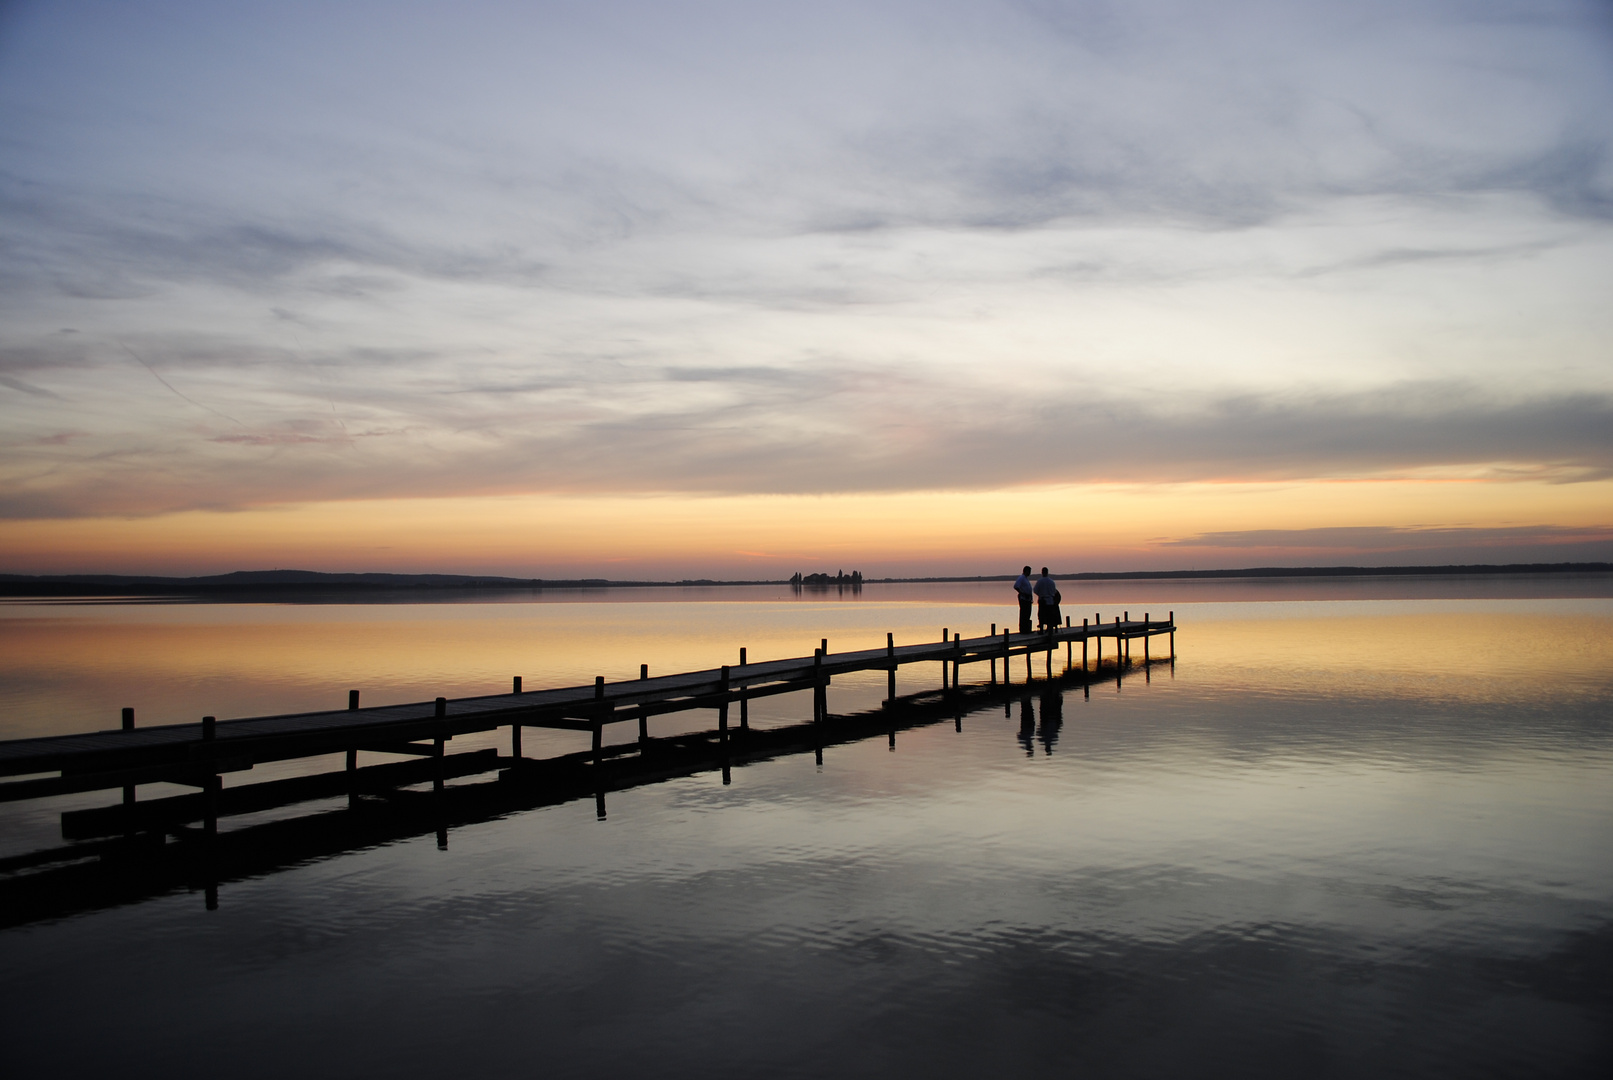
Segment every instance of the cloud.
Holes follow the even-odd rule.
[[[18,434],[0,465],[0,516],[73,516],[400,495],[533,492],[815,493],[986,488],[1011,483],[1337,478],[1437,470],[1566,482],[1610,476],[1613,385],[1603,282],[1613,261],[1613,32],[1606,6],[1588,3],[1120,4],[1035,3],[694,7],[630,4],[377,16],[362,3],[317,16],[297,7],[183,5],[143,15],[41,4],[10,20],[0,74],[0,387],[0,422]]]
[[[811,370],[578,367],[566,378],[531,384],[506,383],[472,370],[462,392],[444,393],[431,382],[442,360],[430,356],[331,362],[341,380],[305,383],[276,409],[251,392],[226,405],[242,425],[223,424],[199,387],[217,382],[204,368],[180,368],[188,392],[172,399],[179,424],[156,436],[137,429],[61,444],[16,448],[0,481],[0,514],[11,517],[138,514],[326,499],[543,492],[596,493],[780,494],[991,489],[1013,484],[1290,480],[1393,476],[1573,482],[1613,476],[1613,395],[1572,395],[1503,402],[1461,383],[1405,384],[1353,395],[1239,395],[1225,399],[1152,402],[1082,389],[976,400],[974,388],[918,369],[872,373],[852,363],[824,363]],[[267,362],[258,378],[279,379],[279,369]]]
[[[1613,562],[1613,527],[1612,523],[1595,528],[1541,525],[1502,527],[1440,526],[1405,527],[1364,526],[1218,531],[1155,542],[1159,548],[1196,550],[1236,561],[1239,555],[1281,565],[1309,564],[1312,560],[1329,566],[1344,558],[1365,565],[1506,563],[1545,562]]]
[[[1613,525],[1590,529],[1543,525],[1507,527],[1428,526],[1424,527],[1357,526],[1296,529],[1260,529],[1203,533],[1163,542],[1162,547],[1345,549],[1360,551],[1400,551],[1461,546],[1474,547],[1587,543],[1613,543]]]

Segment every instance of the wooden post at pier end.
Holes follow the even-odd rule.
[[[1130,660],[1129,652],[1130,644],[1130,636],[1128,633],[1124,638],[1124,656],[1126,664],[1129,666]],[[1124,621],[1128,624],[1130,623],[1129,614],[1129,610],[1124,612]]]
[[[1097,632],[1094,642],[1095,652],[1094,673],[1101,672],[1102,656],[1102,646],[1101,637],[1102,623],[1101,612],[1095,612],[1093,623]]]
[[[1144,654],[1145,668],[1148,663],[1150,657],[1149,632],[1150,615],[1145,611],[1144,622],[1144,635],[1143,639],[1144,647]]]
[[[649,713],[647,705],[641,705],[638,716],[639,740],[641,751],[648,742],[647,722]],[[648,679],[648,663],[641,663],[639,679],[643,681]]]
[[[739,702],[739,726],[741,731],[748,731],[748,693],[746,688],[742,687],[740,691]],[[746,666],[747,662],[747,647],[741,647],[739,651],[739,662],[741,667]]]
[[[132,731],[135,727],[135,715],[133,707],[122,707],[121,712],[121,729],[125,731]],[[123,786],[123,802],[126,807],[132,807],[136,801],[136,787],[132,783]]]
[[[823,687],[823,678],[822,667],[824,651],[822,648],[814,651],[813,693],[813,724],[819,723],[823,719],[826,697]]]
[[[360,691],[356,689],[353,689],[348,691],[348,703],[347,707],[349,711],[359,711]],[[517,685],[517,693],[519,689]]]
[[[1172,609],[1168,614],[1170,628],[1169,640],[1170,654],[1170,658],[1173,664],[1175,659],[1174,644],[1174,612]]]
[[[205,810],[205,833],[209,839],[217,835],[217,804],[220,779],[216,771],[216,760],[212,745],[216,739],[216,716],[203,716],[202,721],[202,740],[204,744],[204,755],[207,774],[204,778]]]
[[[522,757],[522,725],[518,720],[511,723],[511,755],[514,762],[518,763]],[[512,694],[519,695],[523,693],[522,676],[512,676]]]
[[[1088,668],[1088,640],[1087,633],[1089,626],[1088,621],[1084,616],[1083,621],[1083,656],[1082,669],[1084,674]]]
[[[952,665],[952,683],[954,691],[958,688],[961,663],[961,632],[954,632],[953,636],[954,652],[954,659]]]
[[[894,700],[896,696],[896,664],[894,654],[894,637],[892,632],[887,632],[887,646],[886,650],[888,666],[887,671],[888,675],[887,682],[887,698],[884,704],[888,707]]]
[[[992,685],[996,685],[996,660],[994,655],[990,661],[990,680]],[[991,623],[991,637],[996,638],[996,623]]]
[[[594,690],[595,705],[592,711],[592,749],[594,765],[600,765],[602,757],[603,705],[605,680],[603,676],[596,676]]]
[[[725,744],[727,740],[729,704],[728,696],[730,688],[730,669],[728,665],[723,665],[720,670],[720,686],[721,698],[718,709],[718,721],[719,741]]]
[[[948,689],[948,667],[947,662],[944,658],[941,662],[942,684],[943,691]],[[949,640],[949,628],[944,627],[942,632],[941,641],[944,643]]]

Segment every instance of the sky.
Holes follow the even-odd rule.
[[[1560,0],[1198,2],[512,3],[82,2],[0,3],[0,572],[204,573],[277,567],[552,576],[762,578],[856,568],[871,576],[1003,573],[1026,561],[1063,571],[1613,559],[1613,4]]]

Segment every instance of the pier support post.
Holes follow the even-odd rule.
[[[991,685],[996,685],[996,659],[994,655],[990,660],[990,679]],[[995,638],[996,634],[996,625],[994,622],[991,626],[991,637]]]
[[[216,716],[203,716],[202,721],[202,739],[204,746],[203,754],[208,775],[205,778],[205,802],[206,806],[205,831],[209,839],[217,835],[217,804],[220,779],[216,771],[216,762],[213,745],[216,738]]]
[[[952,663],[952,686],[954,691],[958,690],[961,665],[961,632],[953,632],[953,649],[954,657]]]
[[[814,652],[813,705],[813,723],[817,724],[826,718],[826,693],[824,685],[823,665],[824,649],[820,648]],[[821,749],[819,762],[821,765]]]
[[[356,689],[353,689],[348,691],[348,703],[347,707],[349,711],[359,711],[360,691]]]
[[[721,698],[718,709],[718,726],[720,741],[725,744],[727,740],[730,684],[731,675],[729,666],[723,665],[720,670],[720,690]]]
[[[595,703],[592,719],[592,747],[593,763],[597,766],[601,764],[602,758],[602,749],[604,682],[604,676],[596,676],[594,699]]]
[[[638,736],[641,754],[648,741],[647,723],[649,714],[648,705],[641,705],[638,712]],[[648,664],[641,664],[639,679],[643,681],[648,679]]]
[[[523,756],[522,741],[522,725],[519,721],[511,723],[511,756],[515,763],[519,764]]]
[[[728,754],[728,725],[729,695],[731,683],[730,667],[722,665],[720,677],[721,699],[719,706],[719,734],[722,783],[726,786],[731,783],[731,772]]]
[[[894,654],[894,640],[892,632],[887,632],[887,697],[884,703],[887,708],[893,703],[896,696],[896,664]]]
[[[131,784],[123,786],[123,803],[126,808],[125,813],[131,823],[128,832],[132,833],[132,808],[136,801],[136,786]],[[135,715],[133,707],[122,707],[121,712],[121,729],[125,731],[132,731],[135,727]]]
[[[1149,629],[1150,623],[1150,617],[1149,613],[1145,612],[1144,621],[1144,634],[1143,638],[1145,667],[1149,663],[1150,655]]]
[[[346,775],[348,786],[348,809],[355,809],[358,800],[357,785],[357,748],[351,748],[346,751]]]
[[[443,789],[443,779],[441,773],[441,763],[444,753],[445,737],[439,733],[434,740],[434,758],[437,762],[433,784],[433,793],[440,793]],[[443,697],[436,697],[434,705],[434,716],[440,718],[445,717],[447,712],[447,699]],[[439,838],[439,847],[446,848],[446,839]]]
[[[948,664],[947,660],[943,658],[941,662],[942,686],[943,692],[949,688],[949,679]],[[944,627],[942,633],[941,640],[943,644],[949,641],[950,637],[950,632],[949,628]]]
[[[1170,658],[1174,666],[1175,655],[1174,648],[1174,636],[1175,632],[1174,621],[1174,612],[1172,609],[1168,614],[1169,624],[1170,628],[1169,639]]]
[[[1087,619],[1083,618],[1083,658],[1082,669],[1084,674],[1088,668],[1088,651],[1089,639],[1087,634],[1089,625]]]

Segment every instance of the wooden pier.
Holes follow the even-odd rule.
[[[877,708],[743,732],[700,731],[653,739],[647,746],[624,744],[520,762],[491,748],[451,755],[442,774],[463,779],[459,784],[417,789],[435,778],[432,760],[393,762],[231,787],[208,807],[205,793],[165,796],[136,804],[70,810],[60,815],[67,844],[0,859],[0,929],[58,918],[187,890],[203,893],[208,909],[217,906],[220,885],[288,870],[313,860],[435,834],[437,846],[446,850],[452,830],[548,806],[591,800],[597,817],[605,820],[607,793],[718,770],[726,784],[734,767],[810,752],[821,768],[826,750],[883,734],[895,750],[899,733],[950,722],[961,733],[967,716],[981,717],[1001,706],[1010,720],[1018,706],[1017,738],[1057,738],[1064,694],[1111,683],[1118,687],[1137,668],[1112,662],[1100,669],[1069,667],[1049,679],[930,687],[881,702]],[[271,809],[284,812],[216,832],[205,827],[206,815],[244,814]],[[331,805],[345,793],[346,806]]]
[[[882,669],[889,673],[889,697],[895,698],[896,669],[912,664],[939,663],[943,688],[959,684],[964,666],[989,665],[991,683],[1010,682],[1017,659],[1024,658],[1024,679],[1033,678],[1033,657],[1045,654],[1045,677],[1052,677],[1055,652],[1062,646],[1071,668],[1079,645],[1081,670],[1103,664],[1103,642],[1110,640],[1112,659],[1128,663],[1132,641],[1141,641],[1146,661],[1152,637],[1167,635],[1174,656],[1174,618],[1129,620],[1129,613],[1108,623],[1098,618],[1030,634],[1003,632],[964,640],[959,633],[930,643],[896,645],[890,634],[885,647],[832,654],[825,640],[812,656],[748,663],[742,648],[739,664],[654,678],[642,667],[639,679],[523,692],[517,676],[510,693],[368,708],[359,708],[359,692],[350,693],[348,709],[228,720],[204,717],[200,723],[136,727],[132,709],[124,709],[122,729],[0,742],[0,777],[16,778],[0,783],[0,802],[122,787],[125,807],[135,808],[137,785],[165,782],[197,787],[208,805],[221,802],[220,774],[243,772],[258,764],[346,752],[349,772],[357,774],[358,751],[389,753],[419,759],[390,767],[403,785],[449,778],[461,764],[445,747],[455,736],[511,728],[511,767],[522,767],[521,732],[525,726],[591,732],[595,762],[605,757],[604,732],[611,724],[637,723],[640,749],[648,746],[647,721],[652,716],[695,709],[717,709],[718,735],[729,732],[731,707],[738,706],[738,729],[748,729],[748,703],[756,698],[813,689],[815,722],[828,714],[827,693],[835,676]]]
[[[217,907],[218,885],[326,855],[434,831],[440,848],[454,826],[592,795],[603,820],[606,792],[716,768],[728,784],[733,766],[813,748],[821,766],[824,747],[886,732],[894,749],[897,731],[950,717],[961,732],[963,715],[992,700],[1027,702],[1040,693],[1045,712],[1067,687],[1113,680],[1118,688],[1131,668],[1131,642],[1141,640],[1144,677],[1150,668],[1150,638],[1168,636],[1167,660],[1174,664],[1174,613],[1165,620],[1096,619],[1032,634],[996,634],[897,646],[889,634],[885,648],[832,654],[825,639],[812,656],[748,664],[743,648],[737,665],[651,678],[643,665],[637,680],[527,692],[515,676],[511,693],[363,709],[354,690],[344,710],[138,728],[131,708],[123,710],[121,729],[0,742],[0,803],[122,788],[122,802],[61,813],[62,845],[0,858],[0,926],[16,925],[190,888],[205,891],[207,908]],[[832,715],[827,694],[835,675],[888,671],[887,696],[873,712]],[[756,698],[812,689],[811,721],[750,730],[747,704]],[[221,777],[267,763],[344,753],[346,768],[225,787]],[[590,748],[540,759],[522,756],[521,731],[529,726],[592,733]],[[715,710],[716,728],[651,739],[648,717],[696,709]],[[896,672],[902,665],[939,663],[940,686],[897,697]],[[454,736],[510,728],[510,753],[486,746],[450,755],[445,749]],[[315,812],[219,831],[219,820],[306,804]],[[156,783],[193,787],[196,792],[137,799],[138,786]],[[615,723],[637,723],[637,740],[605,745],[603,731]],[[401,760],[358,766],[359,751],[397,755]],[[987,679],[963,683],[964,666],[987,664]],[[494,772],[497,780],[446,784]],[[1045,658],[1043,678],[1035,678],[1036,656]],[[1067,652],[1056,675],[1054,659],[1061,645]],[[346,798],[346,809],[330,810],[329,800]],[[1012,679],[1022,657],[1023,677]],[[737,704],[737,731],[729,722]]]

